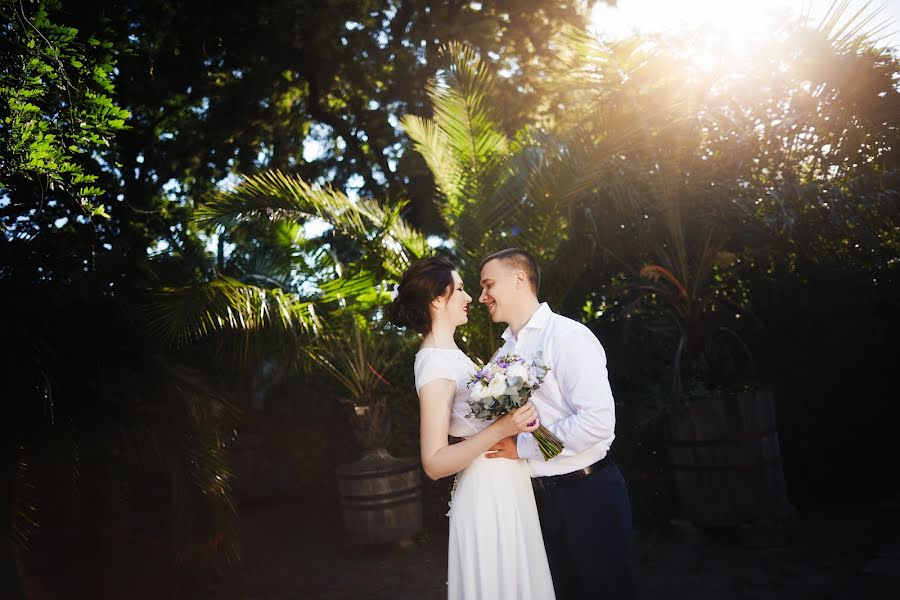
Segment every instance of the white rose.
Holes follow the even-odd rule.
[[[513,364],[507,368],[506,372],[506,376],[508,379],[517,378],[521,379],[523,382],[528,380],[528,371],[523,365],[519,364]]]
[[[506,377],[502,374],[497,374],[492,378],[487,390],[486,396],[498,397],[506,393],[507,386]]]
[[[486,390],[486,388],[483,383],[477,382],[472,386],[470,395],[472,400],[479,401],[484,398],[484,394]]]

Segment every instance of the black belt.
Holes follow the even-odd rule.
[[[544,491],[545,489],[554,487],[567,482],[583,479],[612,463],[610,456],[608,454],[604,458],[582,469],[573,472],[552,476],[533,477],[532,480],[533,487],[535,491]]]

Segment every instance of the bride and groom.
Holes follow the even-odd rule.
[[[540,351],[550,371],[527,405],[490,423],[469,418],[467,383],[477,367],[455,344],[454,329],[466,323],[472,300],[453,264],[440,256],[417,261],[404,273],[389,310],[392,324],[414,329],[424,337],[415,361],[415,380],[420,402],[421,459],[425,471],[432,480],[457,474],[449,512],[448,593],[450,600],[632,598],[631,517],[626,485],[618,468],[607,456],[614,437],[615,414],[603,347],[586,326],[555,313],[538,299],[540,276],[535,259],[525,251],[510,248],[489,256],[481,263],[481,303],[485,305],[493,321],[507,324],[500,353],[512,352],[530,358]],[[563,441],[565,448],[560,455],[545,461],[531,432],[542,424]],[[449,445],[448,435],[464,439]]]

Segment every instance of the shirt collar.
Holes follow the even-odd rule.
[[[542,302],[532,316],[519,333],[527,329],[540,329],[545,326],[552,312],[547,303]],[[508,341],[516,339],[512,332],[511,328],[508,326],[501,336],[504,341]]]

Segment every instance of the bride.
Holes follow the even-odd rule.
[[[396,326],[412,328],[424,336],[415,360],[415,380],[420,403],[420,429],[421,459],[426,474],[434,480],[458,473],[451,499],[448,558],[448,599],[545,600],[554,598],[553,587],[541,533],[527,460],[488,460],[484,454],[501,439],[538,428],[537,414],[531,403],[490,423],[465,417],[469,412],[467,382],[477,366],[455,345],[454,330],[466,322],[471,296],[464,291],[462,281],[451,262],[439,256],[416,261],[403,275],[389,310],[390,321]],[[452,445],[448,444],[448,434],[465,440]]]

